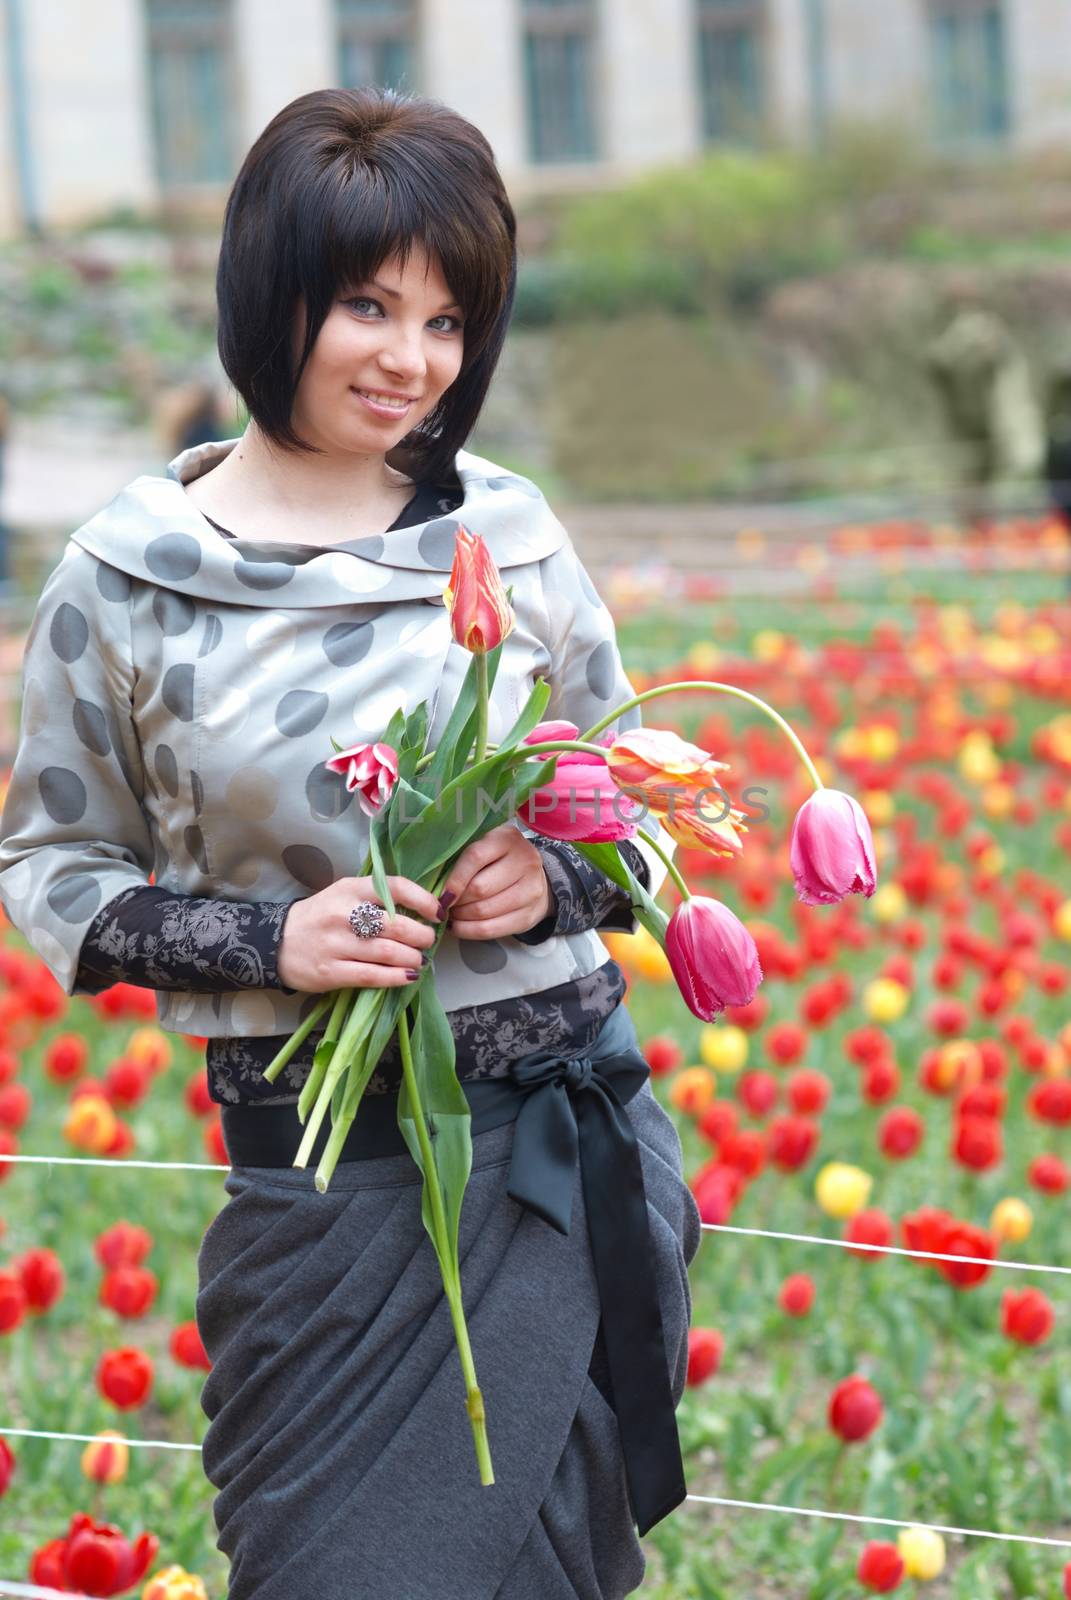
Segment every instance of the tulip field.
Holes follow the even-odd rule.
[[[826,783],[856,797],[873,827],[878,890],[820,907],[797,902],[787,851],[794,815],[811,790],[801,759],[779,725],[736,697],[682,693],[647,703],[645,723],[672,728],[730,766],[721,781],[747,820],[739,859],[679,847],[675,860],[693,891],[724,901],[751,929],[765,976],[752,1003],[705,1024],[685,1009],[663,952],[649,934],[605,936],[629,980],[628,999],[660,1099],[680,1129],[687,1177],[705,1223],[760,1233],[708,1230],[690,1271],[693,1299],[688,1384],[678,1415],[690,1494],[791,1509],[774,1511],[685,1502],[645,1539],[651,1600],[839,1600],[880,1592],[947,1600],[1071,1597],[1071,1025],[1071,609],[1058,534],[1042,524],[1019,524],[999,542],[1008,559],[928,563],[945,535],[922,525],[845,530],[787,560],[792,583],[758,583],[772,560],[758,535],[740,537],[734,581],[623,567],[601,589],[616,615],[622,656],[637,691],[690,678],[732,683],[767,702],[793,727]],[[223,1600],[227,1581],[196,1448],[206,1424],[197,1402],[206,1362],[194,1324],[197,1245],[223,1200],[223,1171],[135,1167],[133,1161],[226,1164],[216,1108],[207,1097],[202,1040],[160,1032],[151,994],[124,986],[70,1001],[12,928],[0,936],[0,1578],[96,1595],[133,1594],[148,1600]],[[107,1167],[4,1161],[13,1154],[107,1157]],[[1035,1543],[932,1531],[933,1525],[1067,1542]],[[24,1437],[17,1429],[91,1436],[93,1442]],[[845,1521],[806,1516],[797,1508],[844,1513]]]

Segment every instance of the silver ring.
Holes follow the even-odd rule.
[[[379,937],[383,929],[385,918],[385,909],[373,901],[361,901],[349,912],[349,924],[358,938],[366,939]]]

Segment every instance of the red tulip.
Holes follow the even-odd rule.
[[[652,1076],[663,1076],[682,1064],[684,1057],[682,1049],[675,1039],[668,1035],[654,1035],[642,1045],[642,1051],[651,1071]]]
[[[1031,1087],[1026,1104],[1028,1112],[1039,1120],[1056,1125],[1066,1125],[1071,1123],[1071,1080],[1054,1078],[1045,1080]]]
[[[745,1129],[728,1136],[721,1143],[721,1158],[723,1163],[736,1169],[747,1179],[753,1179],[761,1173],[765,1164],[766,1146],[763,1133],[759,1130]]]
[[[106,1268],[114,1268],[125,1265],[136,1266],[142,1263],[153,1246],[152,1235],[140,1225],[120,1220],[98,1236],[94,1244],[94,1253],[99,1263]]]
[[[737,1097],[751,1115],[756,1118],[764,1118],[777,1102],[780,1092],[779,1084],[773,1075],[760,1069],[753,1069],[743,1072],[737,1081],[736,1090]]]
[[[968,1116],[959,1119],[954,1131],[950,1153],[961,1165],[976,1171],[985,1171],[998,1164],[1003,1156],[1001,1126],[995,1119],[979,1116]]]
[[[785,1115],[771,1120],[768,1130],[770,1160],[782,1171],[796,1171],[803,1167],[812,1156],[818,1145],[820,1137],[820,1129],[817,1123],[808,1118],[797,1115]]]
[[[1018,1342],[1029,1345],[1036,1345],[1047,1339],[1051,1333],[1055,1322],[1055,1314],[1052,1304],[1042,1292],[1032,1287],[1018,1292],[1006,1289],[1002,1298],[1001,1327],[1004,1335]]]
[[[116,1526],[97,1523],[87,1513],[77,1513],[72,1517],[62,1558],[63,1586],[91,1596],[107,1596],[118,1595],[141,1581],[161,1547],[157,1535],[143,1532],[132,1545]]]
[[[455,539],[455,552],[449,581],[444,590],[444,599],[450,615],[453,635],[457,643],[472,654],[485,655],[497,647],[514,629],[516,620],[498,569],[482,538],[459,524]]]
[[[18,1275],[10,1270],[0,1270],[0,1334],[11,1332],[23,1321],[27,1307],[26,1292]]]
[[[788,1087],[788,1098],[793,1110],[802,1115],[820,1114],[828,1102],[832,1086],[829,1078],[824,1074],[814,1069],[801,1069],[790,1076]]]
[[[695,1386],[703,1383],[716,1373],[722,1358],[724,1346],[723,1336],[715,1329],[694,1327],[689,1329],[688,1340],[688,1359],[686,1383],[690,1386]]]
[[[880,1209],[872,1208],[857,1213],[847,1221],[844,1232],[844,1238],[854,1243],[874,1246],[891,1244],[894,1234],[893,1225],[889,1217]],[[876,1249],[852,1249],[850,1253],[871,1260],[876,1260],[883,1252]]]
[[[735,1105],[730,1101],[713,1099],[698,1120],[697,1127],[702,1136],[715,1145],[719,1145],[736,1132],[738,1127],[738,1115]]]
[[[925,1134],[925,1123],[917,1111],[907,1106],[896,1106],[886,1112],[879,1125],[878,1132],[878,1141],[880,1152],[892,1160],[908,1159],[919,1147]]]
[[[62,1295],[67,1280],[63,1266],[54,1251],[46,1247],[38,1247],[25,1252],[13,1266],[17,1272],[25,1292],[28,1309],[40,1313],[47,1311]]]
[[[905,1562],[896,1544],[880,1542],[872,1542],[867,1544],[860,1558],[857,1570],[857,1580],[865,1587],[874,1592],[887,1593],[898,1587],[904,1576]]]
[[[1045,1153],[1033,1159],[1027,1168],[1027,1178],[1032,1185],[1042,1191],[1052,1193],[1063,1193],[1071,1183],[1071,1174],[1061,1158],[1051,1153]]]
[[[16,1459],[6,1440],[0,1436],[0,1495],[5,1494],[10,1486],[11,1480],[15,1470]]]
[[[23,1083],[12,1082],[0,1087],[0,1124],[16,1132],[23,1126],[29,1115],[32,1105],[32,1097],[30,1091]]]
[[[809,1314],[815,1298],[815,1285],[813,1279],[807,1274],[799,1273],[788,1276],[782,1284],[779,1294],[779,1306],[788,1315],[801,1318]]]
[[[101,1282],[99,1292],[99,1303],[109,1308],[122,1317],[132,1319],[142,1316],[150,1309],[155,1300],[158,1289],[158,1279],[150,1269],[134,1266],[121,1266],[106,1272]]]
[[[170,1355],[181,1365],[191,1368],[202,1368],[210,1371],[212,1364],[206,1352],[195,1319],[180,1324],[173,1330],[169,1343]]]
[[[113,1105],[124,1107],[133,1107],[142,1101],[150,1090],[153,1074],[151,1068],[146,1064],[139,1061],[122,1058],[107,1067],[102,1087],[106,1096]]]
[[[790,844],[790,862],[799,901],[811,905],[836,903],[853,892],[869,897],[875,892],[877,880],[872,832],[865,813],[854,797],[837,790],[824,787],[812,794],[799,810],[794,822]]]
[[[696,894],[679,905],[670,918],[666,934],[666,954],[675,979],[689,1010],[708,1023],[728,1006],[748,1004],[763,977],[754,938],[742,922],[720,901]]]
[[[97,1366],[96,1379],[99,1392],[121,1410],[134,1409],[145,1403],[151,1391],[153,1379],[153,1363],[147,1354],[136,1347],[124,1346],[104,1353]]]
[[[900,1088],[901,1078],[899,1069],[893,1060],[889,1058],[876,1060],[868,1064],[864,1069],[860,1085],[861,1094],[866,1102],[873,1105],[882,1104],[897,1094]]]
[[[991,1263],[997,1256],[996,1242],[982,1229],[972,1224],[956,1222],[947,1229],[936,1248],[940,1254],[964,1257],[963,1264],[945,1260],[935,1262],[938,1271],[956,1288],[967,1289],[975,1287],[988,1277]]]
[[[880,1424],[883,1414],[883,1405],[878,1393],[864,1377],[855,1374],[839,1382],[833,1391],[828,1408],[829,1427],[845,1442],[857,1442],[869,1436]]]
[[[763,1043],[767,1054],[777,1065],[784,1066],[795,1065],[801,1058],[807,1046],[807,1036],[804,1030],[795,1023],[785,1021],[776,1023],[770,1027],[764,1037]]]

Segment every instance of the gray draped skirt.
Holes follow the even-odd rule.
[[[570,1233],[564,1236],[506,1195],[514,1128],[512,1122],[473,1137],[473,1164],[461,1212],[460,1256],[465,1315],[485,1409],[495,1484],[480,1485],[461,1368],[437,1259],[421,1218],[421,1176],[409,1153],[339,1164],[326,1194],[316,1194],[311,1168],[235,1166],[223,1181],[228,1200],[203,1237],[198,1260],[197,1326],[212,1364],[200,1400],[208,1420],[202,1465],[213,1487],[217,1546],[231,1561],[228,1600],[612,1600],[634,1592],[647,1566],[631,1515],[616,1415],[599,1383],[600,1310],[578,1162]],[[702,1240],[699,1212],[683,1178],[681,1140],[647,1082],[625,1107],[638,1139],[674,1404],[684,1392],[691,1300],[687,1268]]]

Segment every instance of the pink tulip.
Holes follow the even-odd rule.
[[[342,751],[325,762],[327,769],[345,775],[347,791],[357,791],[358,804],[366,816],[374,817],[390,797],[398,775],[398,759],[396,751],[389,745],[381,743],[362,743]]]
[[[451,616],[452,632],[456,641],[472,654],[485,655],[498,646],[514,629],[516,620],[499,572],[482,538],[459,524],[455,538],[455,554],[449,581],[444,591],[444,600]]]
[[[874,894],[877,882],[873,840],[869,822],[861,806],[852,796],[834,789],[823,787],[810,796],[797,813],[791,837],[790,859],[798,900],[810,905],[837,903],[852,892],[869,897]]]
[[[666,937],[666,955],[683,998],[694,1015],[709,1023],[728,1006],[749,1005],[763,976],[755,941],[746,927],[724,904],[710,897],[695,895],[678,906],[669,921]]]
[[[518,815],[530,827],[547,837],[570,841],[593,842],[616,841],[634,836],[643,809],[619,791],[609,772],[605,759],[585,751],[558,752],[554,779],[535,791],[518,810]],[[540,724],[522,742],[530,744],[559,739],[577,739],[579,728],[568,721],[553,721]],[[608,747],[612,740],[610,735],[592,742]],[[546,752],[537,759],[550,760],[555,753]]]

